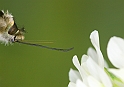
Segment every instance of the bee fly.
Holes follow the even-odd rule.
[[[53,50],[61,51],[65,52],[69,51],[73,49],[73,47],[68,49],[64,49],[51,47],[46,46],[38,44],[30,43],[21,41],[24,40],[24,36],[25,30],[24,28],[19,29],[16,24],[14,20],[12,15],[7,11],[5,13],[2,9],[2,11],[0,11],[0,41],[6,44],[11,43],[16,43],[14,42],[28,45],[35,46],[45,48]]]

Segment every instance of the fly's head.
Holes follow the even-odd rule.
[[[17,25],[16,24],[15,22],[14,25],[8,30],[8,34],[14,36],[11,40],[11,42],[14,42],[24,40],[24,33],[26,32],[24,28],[18,29]]]
[[[18,30],[15,34],[14,41],[17,42],[15,41],[20,41],[24,40],[25,36],[24,38],[25,29],[23,28],[19,29]]]

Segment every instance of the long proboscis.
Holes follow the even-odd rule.
[[[29,42],[15,41],[18,43],[24,44],[28,45],[35,46],[48,49],[60,51],[67,52],[73,49],[74,47],[69,48],[67,49],[57,48],[45,46],[40,44],[28,43]]]

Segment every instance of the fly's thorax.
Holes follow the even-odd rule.
[[[5,21],[4,22],[3,18],[0,17],[0,33],[6,32],[6,29],[7,25]]]
[[[6,32],[7,25],[5,19],[4,21],[3,17],[0,16],[0,33]]]
[[[5,12],[1,11],[5,14],[2,16],[8,26],[11,26],[9,27],[13,26],[14,22],[13,16],[7,11]]]
[[[7,32],[14,24],[14,20],[12,15],[7,11],[8,12],[0,11],[0,33]]]
[[[9,29],[12,25],[13,27],[14,22],[13,18],[5,17],[4,19],[7,25],[7,29]]]

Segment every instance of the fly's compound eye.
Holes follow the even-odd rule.
[[[15,23],[14,24],[10,29],[9,28],[8,34],[13,35],[17,33],[19,29],[17,27]]]

